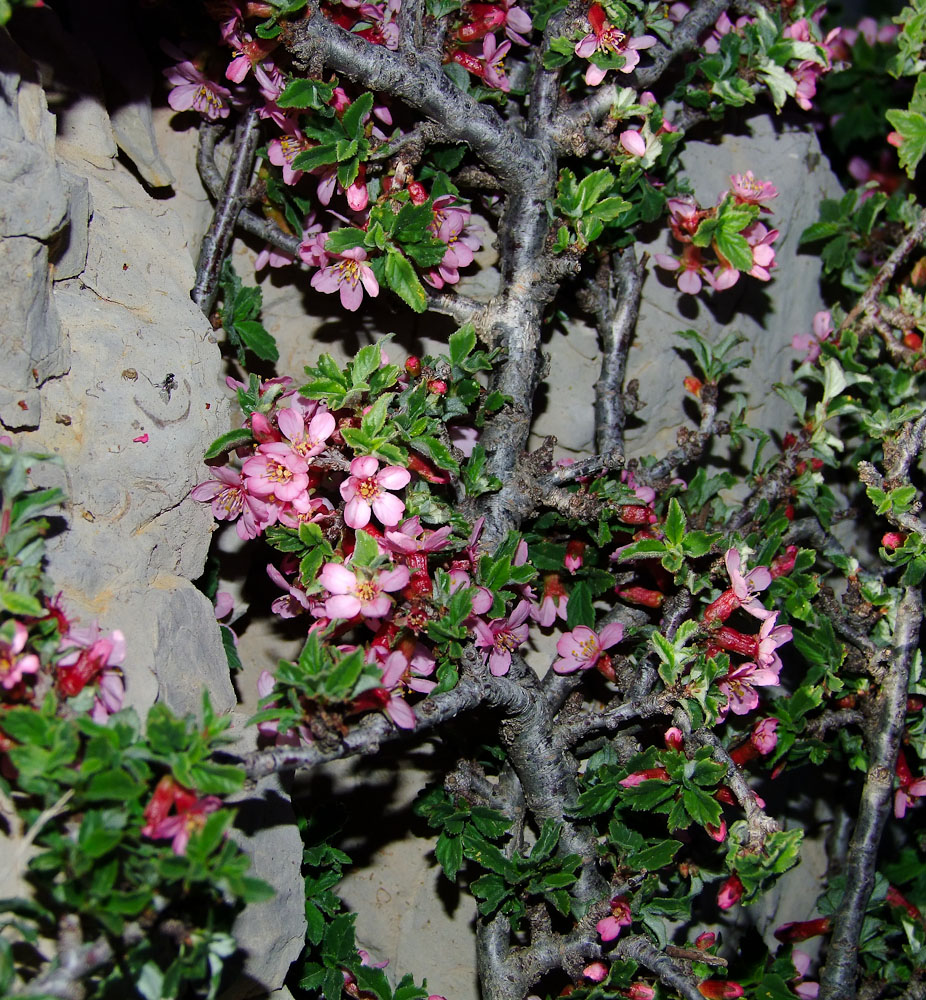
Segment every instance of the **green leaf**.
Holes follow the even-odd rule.
[[[318,109],[327,106],[333,95],[333,86],[318,80],[297,78],[290,82],[276,100],[276,104],[281,108]]]
[[[416,312],[424,312],[427,306],[427,295],[411,264],[402,252],[393,247],[389,247],[387,251],[384,274],[387,285],[397,294]]]
[[[445,833],[441,833],[435,846],[435,857],[449,880],[454,881],[463,863],[463,849],[461,836],[450,836]]]
[[[449,336],[448,346],[450,363],[455,366],[461,366],[464,360],[469,356],[476,346],[477,340],[474,327],[468,323]]]
[[[109,799],[120,801],[127,804],[138,797],[143,790],[136,779],[129,776],[124,770],[113,770],[95,774],[84,791],[84,796],[87,801],[101,801]]]
[[[579,580],[571,590],[567,604],[567,624],[570,630],[579,625],[583,625],[593,629],[595,622],[595,613],[590,588],[585,581]]]
[[[264,361],[275,362],[279,359],[279,352],[275,340],[264,327],[261,323],[253,320],[243,320],[236,323],[236,328],[246,347],[259,358]]]
[[[687,520],[681,506],[676,498],[672,497],[669,503],[669,507],[664,526],[664,533],[669,544],[674,547],[679,547],[683,541]]]
[[[240,428],[225,433],[213,441],[205,453],[204,458],[210,460],[238,447],[249,445],[254,441],[253,436],[250,430],[245,428]]]
[[[682,844],[675,840],[661,840],[632,853],[625,860],[628,865],[636,870],[656,871],[671,863]]]

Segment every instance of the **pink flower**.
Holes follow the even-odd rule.
[[[756,181],[752,171],[748,170],[744,175],[731,175],[731,190],[737,202],[743,204],[751,204],[760,206],[764,211],[770,211],[769,206],[762,204],[778,196],[778,191],[770,181]]]
[[[350,528],[361,529],[369,523],[372,512],[385,527],[393,527],[398,524],[406,505],[394,495],[385,491],[401,489],[409,483],[411,477],[408,470],[397,466],[387,466],[380,470],[378,460],[371,456],[359,456],[350,463],[350,477],[340,484],[341,497],[347,502],[344,513],[344,521]]]
[[[639,50],[646,50],[656,44],[657,40],[654,36],[646,35],[632,38],[612,25],[606,18],[604,9],[596,2],[590,6],[587,17],[593,30],[576,44],[575,52],[579,57],[589,59],[597,52],[622,54],[625,60],[619,71],[623,73],[631,73],[640,61]],[[606,76],[608,70],[590,63],[585,76],[585,82],[590,86],[598,86]]]
[[[289,442],[293,451],[306,460],[324,451],[327,445],[327,439],[335,432],[336,420],[326,408],[317,411],[306,428],[304,415],[295,407],[278,410],[277,419],[279,429]]]
[[[646,143],[639,131],[629,129],[621,133],[619,138],[621,145],[625,151],[634,156],[639,157],[643,157],[646,153]]]
[[[371,297],[376,297],[379,292],[379,285],[371,267],[366,263],[367,253],[362,247],[356,247],[344,251],[340,254],[333,255],[335,259],[321,270],[312,275],[311,284],[316,290],[325,293],[339,292],[342,307],[349,311],[357,311],[362,300],[364,288]]]
[[[71,627],[61,640],[59,647],[66,654],[57,661],[57,683],[60,690],[67,698],[79,694],[90,681],[96,680],[98,685],[92,712],[95,721],[105,721],[105,717],[121,708],[124,689],[120,668],[125,656],[125,637],[119,629],[106,636],[102,635],[98,626],[95,622],[87,628]]]
[[[291,584],[283,574],[272,564],[268,564],[266,568],[267,573],[271,580],[286,593],[282,596],[276,598],[271,605],[272,612],[282,618],[287,619],[296,617],[310,608],[312,602],[304,589],[299,585],[300,581],[297,576],[296,582]],[[298,568],[298,564],[293,565],[294,561],[286,561],[290,558],[285,556],[283,566],[293,573]]]
[[[407,566],[398,566],[392,569],[376,573],[359,567],[356,573],[339,563],[326,563],[317,580],[332,596],[325,601],[325,612],[329,618],[351,619],[360,614],[368,618],[381,618],[388,614],[392,605],[391,599],[385,594],[400,590],[408,583],[410,574]]]
[[[303,171],[294,168],[293,163],[296,156],[310,148],[312,144],[297,127],[292,126],[290,131],[285,132],[282,136],[274,139],[269,143],[267,151],[269,162],[281,168],[284,182],[288,185],[296,185],[303,175]]]
[[[483,40],[482,58],[484,65],[484,79],[489,86],[507,93],[510,89],[510,84],[505,74],[504,59],[511,47],[511,41],[506,41],[498,46],[494,34],[487,34]]]
[[[583,977],[593,982],[601,982],[607,977],[609,969],[603,962],[595,961],[582,970]]]
[[[36,673],[40,667],[39,657],[34,653],[20,656],[28,637],[28,630],[21,622],[13,620],[3,624],[3,628],[0,632],[0,683],[4,689],[11,689],[22,680],[25,675]],[[8,640],[2,636],[9,636]]]
[[[271,502],[278,501],[286,502],[293,501],[305,494],[308,487],[307,462],[288,444],[283,442],[271,442],[259,445],[258,452],[243,463],[242,472],[245,477],[245,484],[248,491]]]
[[[742,608],[754,617],[764,620],[773,614],[758,601],[757,593],[766,589],[771,583],[772,578],[768,569],[763,566],[756,567],[744,576],[741,571],[741,558],[737,549],[731,547],[725,554],[724,562],[731,581],[731,590]]]
[[[177,785],[173,804],[177,810],[175,814],[165,816],[153,823],[150,818],[141,831],[142,835],[152,839],[172,839],[172,851],[177,855],[184,855],[192,833],[203,828],[207,816],[221,807],[222,803],[217,796],[198,797]],[[149,812],[147,808],[144,816],[149,817]]]
[[[776,626],[778,612],[774,612],[765,619],[760,627],[757,656],[757,662],[760,667],[774,670],[776,674],[780,671],[782,664],[776,651],[779,646],[793,639],[791,626]]]
[[[776,747],[778,739],[776,731],[780,721],[776,718],[770,717],[757,722],[750,736],[750,741],[762,756],[770,754]]]
[[[585,670],[594,667],[606,649],[622,640],[624,628],[621,623],[613,623],[604,626],[599,634],[585,626],[579,626],[562,636],[557,643],[557,650],[561,658],[555,661],[553,665],[554,671],[561,674],[570,673],[580,669]]]
[[[792,338],[791,343],[792,348],[799,351],[806,351],[803,361],[807,363],[814,363],[820,355],[822,343],[830,338],[834,331],[831,315],[829,311],[819,311],[815,314],[812,324],[812,333],[795,334]]]
[[[719,688],[728,697],[728,707],[734,714],[743,715],[755,709],[759,703],[758,693],[753,689],[757,686],[774,685],[778,683],[778,670],[759,666],[755,663],[747,662],[733,670],[719,683]]]
[[[435,530],[423,530],[419,517],[415,516],[404,521],[397,531],[386,530],[384,547],[398,554],[409,555],[420,552],[428,552],[439,551],[448,545],[452,528],[448,525]]]
[[[525,623],[530,611],[529,601],[521,600],[508,618],[495,619],[487,623],[481,619],[476,619],[473,627],[476,633],[476,647],[490,651],[487,655],[490,671],[493,676],[502,676],[510,670],[512,651],[519,647],[527,638],[529,629]]]
[[[623,895],[612,899],[610,904],[612,912],[610,916],[599,921],[596,925],[596,929],[603,942],[608,942],[618,937],[623,927],[628,926],[632,923],[632,917],[630,907]]]
[[[680,258],[664,254],[653,254],[653,261],[658,267],[669,270],[675,270],[679,272],[676,279],[679,291],[686,294],[697,295],[702,287],[702,281],[700,276],[704,271],[701,253],[701,249],[691,244],[686,244],[683,248]]]
[[[733,874],[724,882],[719,891],[717,899],[718,905],[721,909],[729,909],[739,901],[742,896],[744,889],[742,882],[736,874]]]
[[[910,769],[902,747],[898,754],[895,771],[899,781],[899,787],[895,793],[894,804],[894,814],[896,818],[904,818],[907,807],[916,805],[919,798],[926,796],[926,778],[915,779]]]
[[[206,77],[192,62],[186,60],[163,71],[164,75],[173,88],[168,95],[168,103],[176,111],[195,110],[211,120],[228,117],[230,110],[229,100],[231,96],[230,91]]]
[[[775,252],[771,245],[777,238],[779,234],[779,230],[768,230],[763,223],[756,221],[741,233],[752,248],[753,258],[753,267],[748,271],[749,275],[763,281],[770,280],[770,270],[776,266],[775,259]]]

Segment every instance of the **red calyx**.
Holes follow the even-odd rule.
[[[776,939],[784,943],[792,943],[806,940],[829,933],[831,925],[830,917],[823,917],[806,921],[792,922],[786,923],[775,930],[774,935]]]
[[[660,608],[666,598],[662,592],[638,586],[631,586],[629,587],[616,587],[616,594],[624,600],[630,603],[653,608]]]
[[[797,545],[790,545],[786,547],[785,552],[774,558],[769,568],[769,572],[773,579],[789,573],[793,569],[798,551]],[[792,518],[793,516],[793,507],[792,509]]]
[[[427,191],[422,183],[417,181],[410,181],[407,185],[407,190],[409,194],[411,202],[415,205],[420,205],[427,201],[429,197]],[[406,369],[411,374],[416,375],[420,373],[421,365],[420,359],[416,358],[409,358],[406,362]],[[417,361],[417,371],[413,373],[409,368],[409,361]]]
[[[755,657],[758,653],[758,642],[755,636],[746,635],[736,630],[723,625],[713,636],[713,640],[723,648],[750,657]]]
[[[648,525],[656,522],[655,514],[652,507],[635,505],[622,505],[617,508],[617,513],[619,520],[626,524],[635,525]]]
[[[481,78],[484,77],[485,68],[479,59],[461,50],[455,50],[451,57],[454,62],[461,66],[469,72]]]

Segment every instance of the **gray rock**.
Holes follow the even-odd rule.
[[[61,173],[67,190],[68,208],[66,224],[54,242],[51,254],[54,280],[59,281],[78,276],[85,269],[89,244],[89,222],[92,211],[87,179],[62,168]]]
[[[306,926],[305,909],[305,885],[301,872],[303,846],[288,792],[283,787],[277,775],[260,780],[255,789],[243,793],[232,800],[239,806],[233,836],[253,860],[249,874],[268,882],[275,889],[275,896],[266,902],[249,905],[238,917],[233,930],[246,955],[242,975],[222,996],[221,1000],[234,1000],[262,996],[280,987],[292,964],[300,955],[305,945]],[[234,728],[239,731],[241,751],[253,749],[255,732],[243,728],[245,716],[236,716]],[[272,993],[282,999],[285,994]]]

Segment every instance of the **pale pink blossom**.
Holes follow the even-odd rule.
[[[257,452],[243,463],[242,470],[247,491],[271,502],[286,502],[293,501],[305,493],[308,487],[307,462],[287,443],[281,441],[261,444]]]
[[[364,289],[373,298],[379,294],[378,282],[370,265],[366,263],[367,253],[362,247],[348,249],[339,254],[332,255],[332,261],[314,274],[311,279],[311,285],[318,291],[325,293],[339,292],[342,306],[349,311],[356,311],[361,304]]]
[[[754,617],[764,620],[772,615],[772,612],[765,608],[757,598],[758,592],[765,590],[771,584],[772,578],[768,568],[761,566],[756,567],[744,575],[741,571],[741,557],[737,549],[731,548],[725,552],[724,562],[731,582],[731,589],[741,607]]]
[[[511,41],[504,41],[499,46],[493,34],[488,34],[483,38],[482,59],[484,67],[484,80],[488,86],[506,92],[510,91],[510,84],[505,73],[504,59],[511,47]]]
[[[778,196],[778,191],[770,181],[758,181],[750,169],[744,174],[730,175],[731,190],[737,202],[744,204],[751,204],[759,206],[765,211],[772,210],[764,203]]]
[[[326,409],[318,410],[311,419],[307,428],[302,413],[295,407],[280,409],[277,415],[277,422],[280,430],[290,444],[292,450],[306,460],[319,454],[327,448],[327,439],[335,432],[336,422],[332,414]]]
[[[719,684],[719,688],[728,698],[728,707],[735,715],[745,715],[759,706],[759,696],[754,687],[775,685],[779,682],[778,670],[767,667],[761,667],[752,662],[747,662],[734,669]]]
[[[256,538],[273,519],[268,506],[264,501],[249,493],[242,475],[239,471],[227,466],[222,466],[211,469],[215,478],[195,486],[189,496],[198,501],[211,503],[213,515],[217,520],[237,521],[236,528],[239,537],[245,540]]]
[[[834,329],[830,311],[819,311],[815,314],[812,324],[812,333],[804,333],[796,334],[792,337],[791,344],[793,349],[806,352],[803,361],[807,363],[814,363],[821,354],[821,345],[833,335]]]
[[[765,756],[771,753],[777,745],[778,739],[776,731],[780,721],[776,718],[770,717],[757,722],[750,736],[750,741],[761,755]]]
[[[386,527],[393,527],[398,524],[405,509],[405,503],[388,491],[400,489],[409,483],[411,477],[409,470],[396,466],[387,466],[380,470],[378,460],[371,456],[359,456],[350,463],[350,476],[340,484],[341,497],[347,504],[344,513],[345,523],[352,528],[359,529],[368,525],[372,513]]]
[[[168,97],[168,104],[176,111],[195,110],[210,120],[225,118],[229,115],[231,94],[229,90],[206,77],[192,62],[186,60],[164,70],[164,76],[172,87]]]
[[[759,633],[758,649],[756,658],[759,666],[773,670],[778,674],[782,666],[781,661],[776,651],[778,647],[792,640],[792,627],[786,625],[780,626],[776,625],[778,612],[773,612],[762,623]]]
[[[705,273],[701,253],[701,249],[691,244],[686,244],[683,248],[680,258],[664,254],[653,254],[654,263],[659,267],[668,270],[679,271],[676,278],[678,290],[686,294],[696,295],[701,291],[702,285],[701,275]]]
[[[620,69],[621,73],[631,73],[640,61],[639,51],[647,49],[656,44],[657,40],[654,36],[646,35],[632,38],[612,25],[606,18],[604,10],[599,4],[593,3],[588,12],[588,20],[593,30],[578,42],[574,51],[579,57],[589,59],[597,52],[623,54],[624,62]],[[607,70],[590,62],[585,75],[585,82],[590,86],[598,86],[606,76]]]
[[[593,668],[607,649],[621,641],[624,629],[622,623],[612,623],[604,626],[599,634],[587,626],[578,626],[561,637],[557,643],[557,648],[560,658],[553,663],[554,671],[562,674]]]
[[[284,134],[272,140],[268,145],[267,152],[269,161],[274,165],[282,168],[283,181],[288,185],[296,185],[303,175],[303,171],[295,168],[292,163],[299,154],[311,148],[312,144],[294,124],[290,124]]]
[[[23,679],[25,675],[37,673],[41,665],[38,656],[33,653],[20,656],[28,637],[28,630],[21,622],[12,620],[12,634],[9,640],[0,638],[0,683],[4,689],[10,690]],[[5,624],[4,629],[8,635],[10,631],[9,625]]]
[[[360,614],[367,618],[382,618],[388,614],[392,606],[392,601],[386,594],[402,589],[408,582],[410,574],[407,566],[397,566],[392,569],[377,572],[358,567],[356,573],[341,563],[326,563],[317,580],[332,596],[325,601],[325,611],[328,617],[334,619],[351,619]]]
[[[614,940],[619,936],[623,927],[629,926],[632,922],[632,916],[630,907],[623,895],[612,899],[610,903],[611,909],[611,915],[599,921],[596,925],[596,929],[603,942],[608,942]]]
[[[495,676],[501,676],[508,673],[511,664],[512,652],[526,640],[528,635],[528,627],[525,623],[530,611],[530,602],[521,600],[508,618],[495,619],[487,623],[481,619],[476,619],[473,627],[476,633],[476,647],[488,651],[487,657],[491,674]]]

